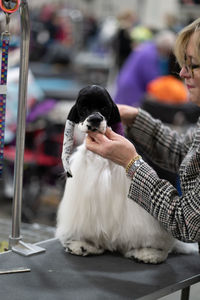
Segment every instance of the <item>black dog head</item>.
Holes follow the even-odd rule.
[[[91,85],[81,89],[76,100],[76,102],[70,111],[67,119],[65,128],[64,137],[62,156],[63,165],[68,177],[72,176],[69,165],[69,159],[73,149],[73,136],[74,128],[75,124],[79,124],[79,128],[84,132],[93,131],[97,130],[103,133],[106,131],[106,127],[109,126],[113,128],[116,132],[117,127],[121,132],[118,131],[118,133],[122,132],[121,128],[118,124],[121,124],[120,116],[117,105],[113,101],[106,89],[100,86],[95,85]]]
[[[111,126],[115,124],[120,122],[120,117],[118,109],[116,105],[109,94],[106,89],[100,86],[94,85],[93,85],[82,88],[79,93],[75,104],[70,111],[67,119],[73,122],[82,124],[81,130],[85,131],[92,130],[99,130],[99,125],[105,121],[105,125]],[[99,131],[105,132],[101,130]]]

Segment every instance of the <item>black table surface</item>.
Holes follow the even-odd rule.
[[[121,299],[141,299],[146,300],[157,299],[200,281],[200,255],[170,255],[164,264],[154,265],[139,263],[123,257],[117,254],[108,253],[98,256],[82,257],[76,256],[66,253],[57,239],[52,239],[36,244],[45,248],[46,252],[26,257],[10,251],[0,254],[0,269],[11,269],[23,267],[31,268],[31,272],[0,275],[0,299],[5,300],[27,300],[64,300],[68,299],[72,300]]]

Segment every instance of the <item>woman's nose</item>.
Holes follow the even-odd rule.
[[[190,73],[185,66],[183,66],[180,71],[179,74],[180,77],[182,78],[191,77]]]

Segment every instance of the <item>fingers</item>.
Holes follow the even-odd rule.
[[[120,135],[115,132],[110,128],[107,128],[105,134],[108,139],[113,141],[116,140],[120,139],[121,137],[121,135]]]
[[[112,136],[113,138],[116,134],[117,135],[111,128],[107,127],[106,130],[105,134],[103,134],[99,132],[95,131],[96,132],[88,132],[88,135],[91,139],[92,137],[95,141],[99,142],[103,141],[108,138],[108,139],[112,139]]]
[[[87,149],[97,153],[101,155],[105,150],[110,144],[111,141],[116,141],[119,139],[119,135],[117,134],[109,128],[107,128],[105,134],[104,134],[97,132],[89,132],[86,139],[86,145]]]
[[[111,128],[107,127],[106,130],[105,134],[106,136],[106,137],[110,138],[113,134],[114,133]]]
[[[86,148],[91,151],[100,155],[102,155],[102,148],[104,147],[105,141],[104,141],[100,138],[106,138],[107,141],[108,139],[102,134],[97,134],[95,135],[97,136],[93,135],[95,137],[93,137],[89,135],[86,138]]]
[[[85,144],[86,142],[86,148],[89,150],[93,151],[97,144],[94,139],[89,136],[87,136],[86,139]]]
[[[98,132],[88,132],[88,137],[92,139],[94,141],[100,143],[104,140],[105,137],[102,133]]]
[[[108,141],[108,138],[104,135],[100,133],[96,132],[92,132],[88,133],[88,134],[86,138],[86,145],[87,149],[92,150],[90,151],[95,151],[95,149],[98,149],[100,144],[101,145],[104,144],[107,139]]]

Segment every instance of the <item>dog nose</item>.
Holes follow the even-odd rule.
[[[98,113],[96,113],[92,114],[91,116],[89,116],[87,121],[94,125],[98,125],[102,120],[103,122],[103,116],[102,115]]]

